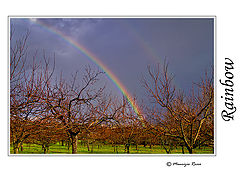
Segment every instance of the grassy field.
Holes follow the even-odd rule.
[[[114,146],[113,148],[112,145],[90,145],[90,150],[89,152],[87,146],[79,143],[78,146],[78,154],[117,154],[114,150]],[[156,145],[151,147],[151,149],[149,146],[145,147],[141,145],[139,145],[137,151],[135,146],[133,145],[134,146],[130,146],[130,154],[166,154],[165,150],[160,146]],[[41,145],[31,144],[23,144],[23,151],[19,150],[19,154],[43,154],[42,146]],[[51,145],[49,148],[48,154],[71,154],[71,147],[70,147],[69,151],[67,146],[62,146],[61,144],[57,143],[58,144]],[[200,149],[194,149],[193,153],[196,154],[213,154],[213,149],[208,147],[203,147]],[[117,147],[118,154],[120,154],[126,154],[124,145],[120,145]],[[171,150],[171,154],[182,154],[182,151],[180,146],[179,148]],[[10,153],[13,154],[13,149],[11,145],[10,149]],[[185,154],[189,153],[188,152],[186,148],[185,150]]]

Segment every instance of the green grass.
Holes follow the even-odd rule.
[[[118,154],[114,151],[114,147],[111,146],[113,145],[104,145],[102,144],[98,146],[97,144],[93,145],[90,145],[90,151],[88,151],[88,149],[86,145],[79,143],[78,146],[78,154]],[[137,151],[135,146],[131,144],[130,149],[130,154],[166,154],[165,150],[160,146],[158,145],[152,146],[152,148],[148,147],[150,146],[145,147],[141,145],[139,145]],[[23,144],[23,151],[19,150],[19,154],[43,154],[42,146],[41,145],[31,144]],[[48,154],[71,154],[71,147],[70,147],[69,151],[67,146],[62,146],[62,145],[58,143],[56,144],[50,145],[49,149]],[[195,154],[213,154],[213,149],[209,147],[203,147],[200,149],[194,149],[193,152]],[[124,145],[118,145],[117,149],[119,154],[126,154]],[[180,146],[179,148],[171,150],[171,154],[182,154],[182,151]],[[10,148],[10,153],[13,154],[13,149],[11,145]],[[188,152],[186,148],[184,149],[186,155]]]

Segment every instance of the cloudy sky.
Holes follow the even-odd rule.
[[[57,72],[64,71],[65,78],[69,76],[77,70],[81,71],[86,64],[98,68],[98,64],[94,63],[89,57],[63,37],[66,37],[87,48],[88,51],[94,54],[96,58],[104,64],[122,83],[131,94],[143,98],[144,92],[140,80],[142,76],[146,74],[147,69],[147,65],[152,65],[163,62],[165,57],[169,63],[170,72],[175,75],[175,81],[176,86],[188,92],[192,86],[192,82],[197,82],[206,70],[210,69],[213,64],[214,58],[214,23],[213,19],[205,18],[128,18],[35,18],[31,19],[21,18],[11,18],[10,23],[15,29],[14,38],[20,38],[28,30],[31,32],[28,40],[28,46],[29,56],[38,50],[40,59],[40,53],[44,50],[47,56],[52,57],[55,53]],[[106,83],[111,91],[119,93],[118,88],[106,77]]]

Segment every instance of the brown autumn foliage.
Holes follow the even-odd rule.
[[[42,103],[41,99],[43,92],[44,88],[46,85],[47,80],[49,80],[53,71],[49,72],[48,69],[48,63],[45,56],[44,57],[45,62],[43,65],[36,62],[36,58],[35,55],[32,59],[32,63],[30,64],[26,62],[27,53],[27,41],[29,34],[28,32],[26,35],[16,41],[15,44],[11,44],[10,53],[10,116],[10,142],[13,146],[14,153],[18,153],[20,147],[27,138],[33,133],[37,133],[39,131],[35,128],[45,117],[44,115],[46,110]],[[13,38],[13,32],[10,37],[11,41]]]
[[[161,145],[165,149],[166,153],[170,153],[176,146],[186,147],[191,154],[195,148],[207,145],[213,147],[214,141],[214,120],[213,79],[206,73],[199,83],[195,83],[190,94],[177,90],[173,84],[173,76],[168,74],[168,66],[165,62],[162,71],[159,65],[155,68],[148,67],[148,71],[149,77],[144,78],[142,82],[145,89],[154,105],[145,109],[146,118],[140,119],[138,115],[134,111],[124,96],[122,99],[113,97],[107,94],[104,86],[100,84],[101,76],[103,72],[94,70],[88,66],[80,75],[76,73],[71,80],[65,80],[61,75],[58,81],[52,78],[55,66],[55,61],[51,68],[49,59],[43,55],[43,62],[37,61],[37,53],[32,59],[32,64],[26,62],[27,43],[28,34],[13,43],[11,35],[10,65],[10,142],[13,147],[14,153],[18,153],[21,146],[25,143],[41,144],[43,148],[43,153],[48,153],[49,147],[57,142],[67,143],[69,148],[71,146],[73,155],[77,153],[78,141],[80,140],[86,143],[89,151],[93,151],[93,147],[90,148],[90,144],[112,144],[115,153],[118,153],[118,145],[124,145],[126,153],[130,153],[130,146],[134,146],[138,151],[138,145],[142,145],[151,147],[154,145]]]
[[[37,132],[31,133],[31,134],[27,140],[28,143],[31,143],[41,145],[44,154],[48,153],[50,146],[67,138],[68,137],[63,127],[59,122],[54,119],[48,118],[44,118],[46,119],[42,119],[40,123],[36,126],[35,127],[37,128]]]

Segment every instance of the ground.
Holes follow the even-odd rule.
[[[90,151],[88,151],[88,149],[86,145],[79,143],[78,146],[78,154],[117,154],[116,151],[114,153],[114,148],[112,145],[108,144],[99,144],[90,145]],[[139,145],[137,151],[135,145],[131,145],[130,148],[130,154],[166,154],[165,150],[161,146],[157,145],[151,147],[151,148],[148,146],[144,147],[143,145]],[[23,151],[19,150],[19,154],[43,154],[42,146],[41,145],[33,144],[23,144]],[[54,144],[50,145],[49,149],[48,154],[71,154],[71,149],[70,147],[69,151],[67,146],[63,146],[59,143]],[[208,147],[203,147],[200,149],[194,149],[193,153],[196,154],[212,154],[214,153],[212,148]],[[119,154],[126,154],[124,145],[120,145],[117,147],[118,153]],[[182,154],[182,150],[179,146],[178,148],[172,150],[170,154]],[[10,149],[10,153],[13,154],[13,149],[11,145]],[[188,153],[187,149],[184,150],[186,154]]]

